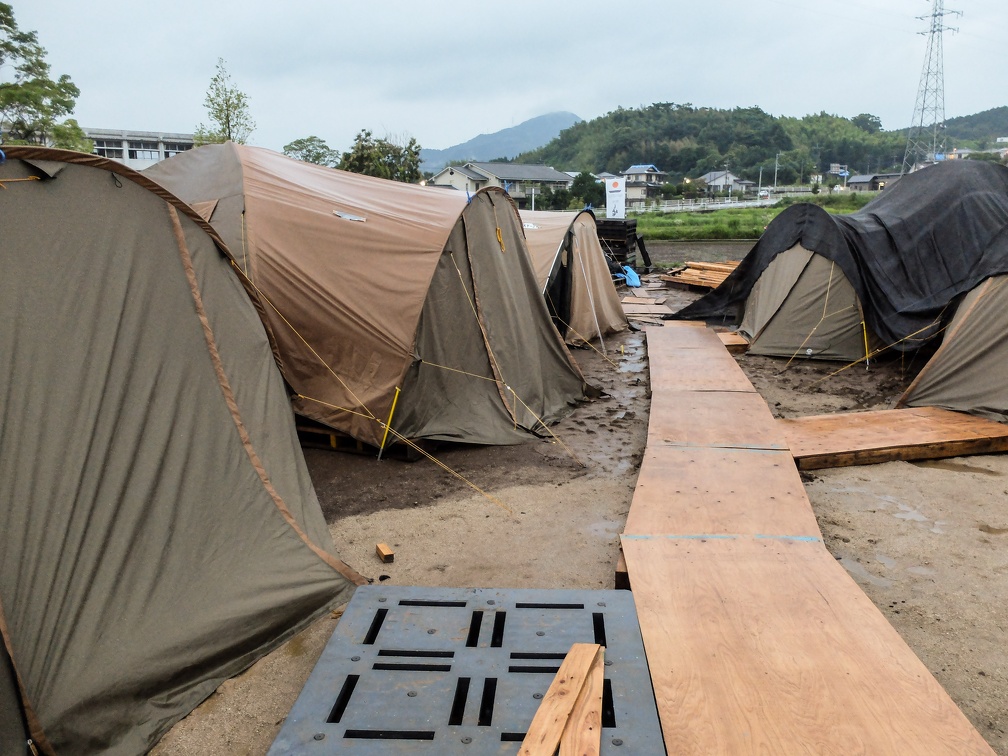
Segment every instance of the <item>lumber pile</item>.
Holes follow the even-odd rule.
[[[740,261],[728,261],[724,262],[686,262],[683,267],[670,273],[661,275],[661,279],[665,282],[677,285],[693,286],[711,289],[715,288],[721,284],[729,274],[733,272],[738,265]]]

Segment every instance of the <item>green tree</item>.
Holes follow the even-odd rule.
[[[88,138],[83,130],[75,119],[68,119],[61,124],[54,125],[52,131],[52,142],[53,146],[64,149],[87,153],[94,152],[94,141]]]
[[[217,72],[212,79],[204,101],[210,122],[209,126],[201,123],[195,130],[194,142],[197,146],[230,141],[244,145],[256,126],[250,115],[247,95],[234,85],[226,68],[224,58],[218,58]]]
[[[6,142],[42,145],[50,144],[60,119],[72,113],[80,92],[67,75],[62,75],[56,80],[51,79],[51,66],[45,61],[46,51],[39,43],[36,32],[19,30],[10,4],[0,2],[0,71],[2,75],[0,82],[0,135]],[[90,150],[85,139],[79,143]],[[62,125],[72,130],[78,126],[69,127],[67,122]]]
[[[420,179],[420,145],[412,136],[406,144],[400,144],[391,138],[375,139],[370,130],[361,130],[355,139],[354,143],[349,150],[343,153],[337,167],[343,170],[408,183],[417,183]]]
[[[590,205],[594,207],[604,206],[605,202],[605,189],[603,185],[598,182],[593,174],[589,172],[581,172],[576,176],[570,189],[570,193],[573,197],[581,200],[584,205]]]
[[[879,133],[882,129],[881,121],[878,117],[871,114],[863,113],[851,118],[851,122],[857,127],[870,134],[874,134]]]
[[[283,147],[284,154],[299,160],[328,167],[335,167],[341,161],[339,152],[330,148],[325,141],[314,135],[304,138],[296,139]]]

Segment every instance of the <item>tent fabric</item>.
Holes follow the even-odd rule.
[[[964,297],[944,333],[941,346],[920,372],[898,402],[898,406],[934,406],[979,414],[1001,422],[1008,418],[1008,385],[1004,378],[1004,370],[1008,360],[1008,341],[1003,337],[1008,330],[1008,275],[988,278]]]
[[[750,353],[761,355],[841,360],[851,362],[866,358],[870,348],[870,341],[856,294],[837,264],[805,249],[799,244],[774,258],[754,285],[746,302],[744,315],[738,331],[750,340]]]
[[[757,244],[724,283],[704,297],[675,314],[674,318],[738,321],[752,287],[774,258],[797,244],[837,264],[856,292],[870,330],[886,345],[901,351],[913,350],[938,335],[956,300],[991,275],[1008,273],[1008,168],[984,162],[963,160],[941,163],[904,176],[856,213],[836,217],[811,204],[793,204],[772,221]]]
[[[129,168],[94,156],[30,148],[10,148],[0,170],[0,224],[5,235],[0,255],[0,508],[0,628],[11,665],[0,664],[0,723],[25,715],[33,740],[47,752],[142,753],[218,686],[346,598],[362,578],[338,559],[300,451],[285,388],[258,313],[211,228],[182,203]],[[40,160],[63,164],[54,179]],[[21,712],[9,712],[12,684]]]
[[[228,143],[190,150],[145,170],[145,175],[205,212],[215,202],[209,222],[223,237],[263,304],[264,321],[277,346],[278,365],[295,394],[292,404],[298,413],[377,447],[395,403],[391,427],[401,437],[459,440],[480,443],[515,443],[527,437],[523,430],[561,418],[584,396],[584,381],[558,336],[541,327],[549,316],[535,291],[524,291],[532,277],[514,203],[499,189],[482,190],[470,198],[457,192],[392,182],[304,163],[267,150]],[[509,408],[524,402],[530,410],[513,415]],[[524,361],[536,367],[536,377],[522,367]],[[506,258],[514,264],[499,267],[494,258]],[[485,407],[487,400],[504,406]]]
[[[547,304],[568,344],[578,346],[626,329],[628,325],[598,237],[595,216],[590,210],[575,212],[521,211],[525,234],[537,281],[547,300]]]

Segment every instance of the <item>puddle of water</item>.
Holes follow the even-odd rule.
[[[872,574],[862,565],[853,559],[843,556],[837,561],[857,580],[869,583],[878,587],[884,588],[888,588],[892,586],[892,581]]]
[[[923,576],[930,576],[935,574],[934,570],[930,568],[919,566],[912,567],[908,567],[906,571],[914,575]]]
[[[900,519],[916,522],[928,522],[929,519],[916,510],[904,504],[898,504],[898,506],[901,511],[893,514],[893,516]]]
[[[888,569],[896,569],[898,565],[896,560],[884,554],[876,553],[874,559]]]
[[[975,465],[949,460],[918,460],[910,463],[918,467],[939,469],[957,472],[975,473],[995,477],[1002,477],[1002,473],[998,471],[992,470]]]

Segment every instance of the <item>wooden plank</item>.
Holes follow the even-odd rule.
[[[646,450],[624,531],[625,535],[783,535],[821,537],[820,531],[800,477],[789,452],[785,450],[776,451],[651,445]]]
[[[667,750],[671,754],[753,753],[910,754],[992,754],[992,750],[874,605],[818,541],[745,538],[685,539],[626,536],[622,537]]]
[[[787,450],[787,440],[782,427],[776,422],[762,397],[756,392],[697,391],[667,392],[663,391],[652,394],[647,443],[650,449],[653,444]]]
[[[669,308],[663,305],[649,304],[624,304],[623,308],[625,315],[668,315],[672,312]]]
[[[675,371],[675,366],[666,356],[671,350],[690,348],[714,350],[720,348],[720,341],[715,333],[701,322],[691,321],[666,321],[663,329],[650,329],[646,332],[650,371],[653,378],[657,371],[666,370]]]
[[[519,750],[519,756],[554,756],[578,695],[601,648],[598,644],[577,643],[572,646],[541,702],[535,714]]]
[[[621,551],[619,555],[615,571],[614,580],[614,589],[619,590],[630,590],[631,587],[627,570],[625,558]]]
[[[725,346],[730,354],[738,354],[747,352],[750,345],[748,339],[736,332],[718,332],[718,337]]]
[[[984,418],[934,407],[928,407],[812,416],[778,421],[785,434],[797,464],[803,470],[879,463],[888,461],[930,459],[1008,451],[1008,426]]]
[[[383,563],[392,563],[394,560],[394,552],[386,543],[378,543],[376,546],[376,554]]]
[[[600,647],[578,696],[561,738],[559,752],[559,756],[599,756],[601,748],[602,709],[604,674],[604,647]]]
[[[637,296],[630,295],[622,297],[621,302],[623,304],[642,304],[661,305],[666,301],[667,297],[651,296]]]
[[[735,391],[755,393],[755,388],[737,362],[721,344],[716,334],[711,331],[708,340],[714,345],[711,349],[685,348],[666,348],[652,358],[650,366],[650,381],[652,392],[699,391]]]

